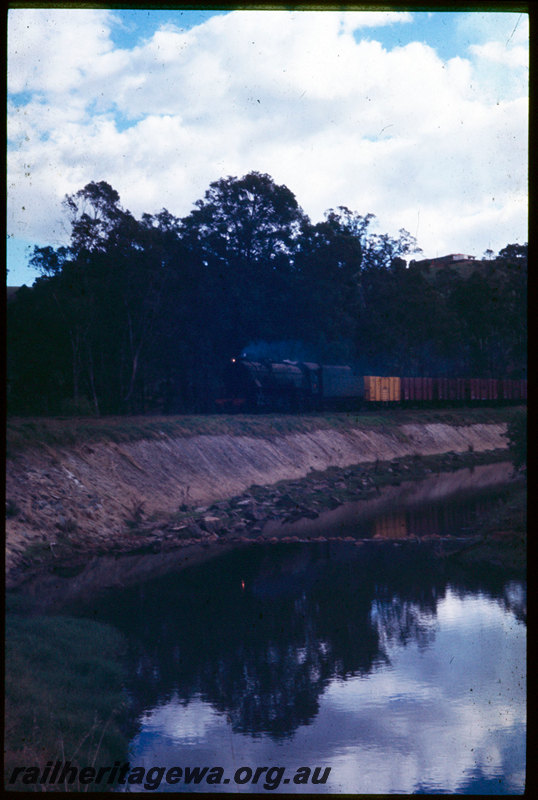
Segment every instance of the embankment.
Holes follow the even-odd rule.
[[[468,413],[399,415],[396,424],[394,415],[361,418],[341,415],[335,424],[323,417],[309,425],[309,430],[282,430],[273,417],[257,435],[242,434],[240,426],[234,434],[219,432],[176,436],[153,430],[152,437],[124,441],[88,440],[67,444],[31,442],[8,453],[6,491],[7,540],[6,565],[8,578],[40,558],[46,549],[48,555],[68,542],[76,549],[103,552],[128,549],[141,519],[152,519],[156,530],[164,516],[235,496],[253,484],[266,485],[297,479],[315,471],[417,455],[492,451],[506,448],[506,425],[511,409],[473,416]]]

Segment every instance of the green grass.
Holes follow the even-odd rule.
[[[197,435],[225,435],[270,438],[293,433],[306,433],[321,429],[347,430],[351,427],[379,430],[392,429],[402,424],[439,422],[462,425],[480,423],[509,422],[518,411],[516,407],[437,410],[433,409],[419,410],[395,409],[370,411],[289,415],[272,414],[264,415],[194,415],[153,417],[135,416],[131,417],[73,418],[8,418],[6,434],[7,456],[13,456],[31,447],[59,447],[106,442],[120,443],[141,440],[159,440]]]
[[[121,720],[126,718],[127,708],[122,688],[124,675],[121,661],[125,646],[122,636],[114,628],[89,620],[66,617],[24,616],[25,602],[8,596],[5,635],[5,773],[8,777],[15,766],[44,766],[47,761],[68,760],[81,766],[108,764],[126,757],[127,741],[120,729]],[[19,789],[30,788],[19,785]]]

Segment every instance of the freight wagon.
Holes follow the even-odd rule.
[[[527,398],[527,380],[480,378],[375,376],[356,375],[349,365],[324,365],[311,362],[287,361],[278,362],[266,360],[256,362],[243,358],[234,359],[225,368],[223,376],[225,396],[216,400],[217,409],[229,412],[237,411],[254,412],[265,411],[350,410],[383,406],[448,406],[497,403],[504,404],[525,402]]]

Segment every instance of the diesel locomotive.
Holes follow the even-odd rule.
[[[222,373],[226,396],[216,399],[217,409],[224,412],[281,412],[335,410],[353,410],[366,407],[409,405],[435,405],[440,406],[502,403],[511,404],[527,402],[527,381],[522,379],[374,376],[357,375],[349,365],[326,365],[310,362],[284,360],[280,362],[268,360],[253,361],[243,357],[231,359]]]

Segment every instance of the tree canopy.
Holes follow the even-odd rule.
[[[121,205],[119,194],[106,181],[92,182],[63,200],[70,229],[69,245],[35,247],[29,263],[41,274],[32,288],[22,288],[8,304],[8,404],[12,413],[119,413],[208,411],[220,390],[223,364],[254,342],[269,353],[272,344],[290,342],[290,351],[327,363],[350,363],[366,374],[518,376],[526,364],[526,245],[508,244],[495,256],[476,263],[482,266],[466,279],[454,269],[443,270],[434,279],[405,260],[419,249],[413,237],[402,228],[396,237],[371,231],[376,218],[372,213],[360,214],[342,206],[326,211],[323,221],[312,223],[288,187],[276,184],[269,175],[252,172],[240,178],[229,176],[213,182],[188,215],[180,220],[164,208],[156,214],[144,213],[139,221]]]

